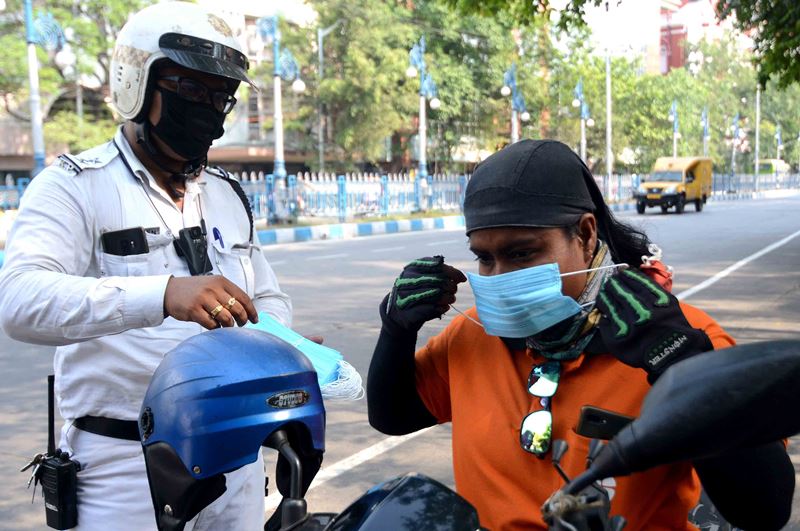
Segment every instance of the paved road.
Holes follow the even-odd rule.
[[[625,219],[644,228],[665,251],[665,261],[676,269],[675,292],[686,291],[738,263],[737,269],[691,296],[688,300],[713,315],[740,343],[776,338],[797,337],[797,324],[800,320],[800,196],[787,199],[713,203],[703,213],[624,215]],[[467,248],[463,232],[445,230],[371,237],[357,240],[310,242],[267,247],[266,252],[285,290],[294,298],[296,329],[305,334],[324,335],[327,344],[342,351],[348,360],[365,376],[379,326],[376,307],[404,263],[421,255],[444,254],[450,264],[470,272],[477,268]],[[410,471],[422,471],[451,485],[449,427],[438,427],[403,442],[382,436],[366,424],[366,403],[328,403],[327,450],[323,472],[329,479],[309,493],[309,507],[315,511],[337,511],[377,482]],[[44,379],[51,367],[51,349],[28,346],[0,337],[0,436],[4,442],[0,456],[0,529],[39,529],[43,527],[42,505],[31,506],[22,475],[15,471],[32,453],[45,445],[45,406]],[[446,316],[441,320],[427,324],[421,333],[420,342],[441,330],[451,318]],[[795,233],[798,237],[746,263],[738,262]],[[456,306],[463,310],[472,305],[471,293],[465,287]],[[796,498],[794,521],[800,530],[800,497]],[[793,442],[790,448],[800,466],[800,444]]]

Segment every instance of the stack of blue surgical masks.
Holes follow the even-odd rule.
[[[363,397],[364,391],[360,374],[347,362],[343,358],[341,353],[333,349],[316,343],[304,337],[263,312],[258,313],[258,324],[248,323],[245,327],[262,331],[270,334],[292,345],[305,355],[313,365],[317,375],[323,398],[330,399],[357,400]]]

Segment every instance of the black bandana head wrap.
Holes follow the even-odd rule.
[[[590,171],[571,148],[560,142],[552,140],[522,140],[495,153],[478,165],[468,184],[465,196],[464,211],[467,236],[474,230],[498,227],[553,227],[568,226],[577,222],[583,214],[595,211],[597,200],[602,201],[602,196]]]

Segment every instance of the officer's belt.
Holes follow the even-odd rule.
[[[89,416],[85,416],[77,419],[73,422],[73,426],[81,430],[103,436],[119,439],[134,441],[140,441],[138,425],[137,421],[130,420],[122,420],[103,417]]]

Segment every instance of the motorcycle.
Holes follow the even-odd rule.
[[[624,515],[610,516],[610,498],[600,484],[601,479],[630,474],[673,462],[699,459],[738,449],[780,440],[800,432],[800,416],[782,414],[800,405],[800,341],[770,341],[704,353],[670,367],[655,383],[645,399],[640,416],[622,428],[607,444],[598,439],[591,441],[585,473],[570,479],[558,464],[568,448],[564,441],[554,441],[551,452],[554,465],[566,484],[549,497],[540,510],[552,531],[620,531],[625,525]],[[418,473],[394,478],[370,489],[339,514],[307,512],[304,494],[321,464],[320,448],[312,427],[319,424],[321,397],[310,417],[300,410],[315,403],[314,391],[306,379],[302,389],[282,375],[284,387],[269,385],[277,376],[261,380],[271,394],[302,406],[296,411],[312,424],[311,438],[298,434],[297,424],[264,423],[268,435],[253,435],[249,440],[259,452],[261,444],[277,449],[280,455],[276,478],[283,500],[266,525],[264,531],[352,531],[397,530],[473,531],[481,529],[476,509],[463,498],[439,482]],[[311,370],[274,339],[256,338],[254,345],[276,349],[304,372]],[[171,522],[158,507],[165,499],[152,492],[160,529],[180,530],[182,525],[163,525]],[[227,461],[222,468],[207,467],[208,472],[197,480],[207,485],[231,464]],[[192,462],[178,455],[186,470]],[[231,347],[231,337],[222,338],[221,344]],[[170,385],[174,388],[176,381],[174,372],[170,374]],[[226,351],[226,364],[236,358]],[[149,440],[143,442],[147,457]],[[783,404],[781,411],[773,404]]]
[[[552,529],[622,529],[610,519],[608,523],[588,517],[594,508],[592,488],[601,478],[623,476],[666,464],[709,457],[733,450],[757,446],[787,438],[800,432],[800,417],[784,414],[800,405],[800,395],[797,391],[800,380],[800,340],[762,342],[708,353],[688,359],[670,368],[656,383],[645,398],[640,417],[625,427],[604,447],[590,459],[587,471],[570,481],[546,501],[542,510]],[[608,511],[605,507],[601,512],[607,515]]]

